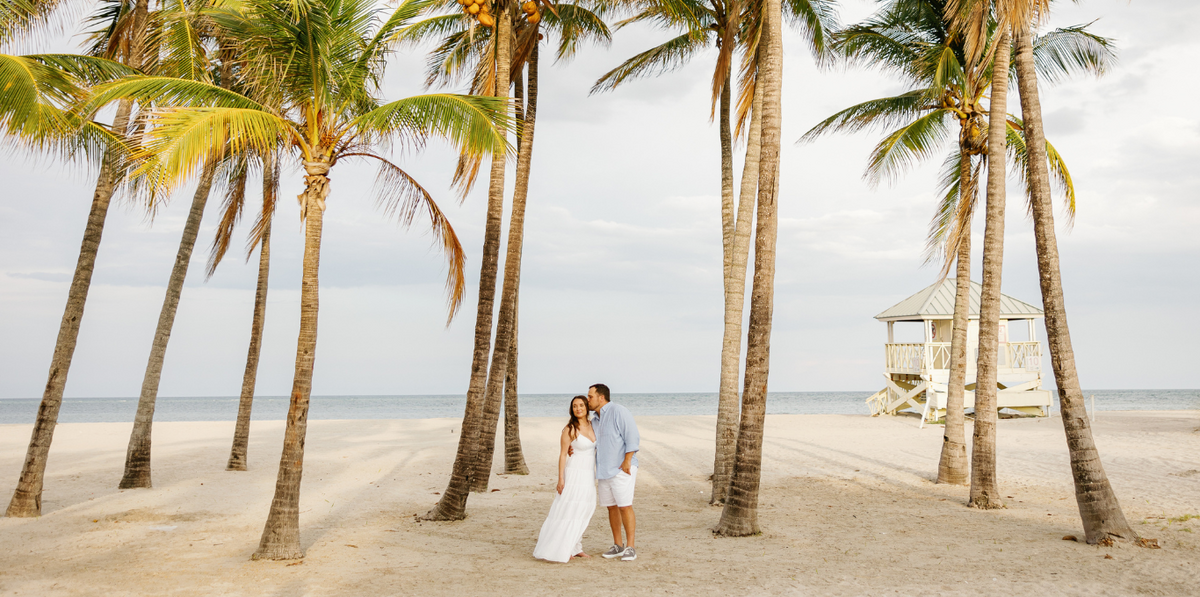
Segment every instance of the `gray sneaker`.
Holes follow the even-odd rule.
[[[602,554],[602,557],[609,559],[621,556],[625,553],[626,549],[622,546],[615,544]]]
[[[637,556],[635,548],[631,547],[626,547],[621,555],[621,561],[631,561],[636,560]]]

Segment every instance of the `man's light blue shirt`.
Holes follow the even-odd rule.
[[[637,452],[639,448],[640,438],[634,418],[628,409],[621,405],[612,403],[607,403],[592,415],[592,422],[596,437],[596,479],[609,479],[617,475],[627,452]],[[631,460],[632,467],[639,466],[636,453]]]

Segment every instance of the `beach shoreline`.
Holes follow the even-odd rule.
[[[449,479],[460,418],[310,421],[301,498],[302,565],[251,561],[273,492],[284,422],[253,421],[247,473],[225,472],[233,421],[157,423],[154,429],[154,489],[117,491],[130,423],[67,423],[59,425],[49,459],[41,519],[0,519],[0,595],[464,595],[504,593],[546,595],[592,591],[598,576],[614,574],[613,587],[625,594],[961,594],[1189,594],[1200,571],[1200,520],[1170,521],[1200,511],[1200,411],[1105,411],[1094,424],[1097,447],[1134,531],[1158,539],[1164,548],[1100,547],[1062,540],[1065,535],[1082,536],[1060,418],[1008,419],[998,427],[998,473],[1007,509],[985,512],[965,508],[967,488],[934,484],[942,427],[919,428],[916,418],[857,415],[768,415],[759,513],[763,536],[740,539],[715,539],[710,531],[721,511],[707,504],[715,416],[639,416],[643,439],[638,491],[639,559],[631,564],[590,559],[559,566],[533,560],[530,554],[553,491],[558,430],[564,418],[523,418],[522,438],[531,476],[493,476],[490,493],[470,496],[467,521],[425,524],[414,519],[433,505]],[[0,425],[0,479],[15,484],[32,425]],[[584,549],[597,554],[611,542],[602,511],[598,513],[584,538]]]

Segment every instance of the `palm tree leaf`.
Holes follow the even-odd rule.
[[[555,60],[564,61],[573,58],[581,42],[591,42],[606,47],[611,43],[612,33],[602,18],[594,12],[578,4],[560,4],[556,7],[560,14],[556,15],[548,11],[543,14],[543,22],[558,33],[559,42]]]
[[[945,139],[948,129],[946,122],[947,110],[936,109],[889,134],[885,139],[878,144],[871,154],[864,177],[874,186],[884,179],[894,181],[902,170],[928,157],[937,150]]]
[[[95,87],[91,98],[81,106],[80,113],[92,114],[109,103],[122,99],[132,99],[146,105],[236,108],[242,110],[267,111],[263,105],[239,93],[209,82],[167,77],[134,75]]]
[[[793,26],[797,28],[808,43],[809,49],[817,63],[821,65],[829,64],[834,57],[833,44],[835,33],[840,26],[837,10],[837,3],[833,0],[784,0],[782,4],[784,17]]]
[[[1106,73],[1108,69],[1115,65],[1117,59],[1113,40],[1086,31],[1089,24],[1056,29],[1035,37],[1032,41],[1035,68],[1039,79],[1051,84],[1058,83],[1076,73],[1087,73],[1100,76]]]
[[[516,124],[512,116],[511,102],[502,98],[445,94],[431,94],[406,98],[385,104],[348,122],[347,129],[354,135],[356,142],[384,142],[395,141],[421,146],[429,137],[436,136],[448,140],[463,153],[469,155],[508,154],[511,148],[505,137],[505,133],[515,133]]]
[[[601,77],[593,86],[589,93],[593,94],[613,90],[629,79],[643,77],[655,77],[675,70],[685,65],[695,53],[706,48],[710,41],[709,37],[699,37],[689,32],[678,36],[658,46],[634,56]]]
[[[450,223],[428,191],[406,172],[388,160],[376,154],[348,154],[346,157],[357,156],[374,158],[381,163],[373,191],[378,203],[389,216],[395,217],[402,226],[409,228],[418,212],[424,211],[429,218],[435,243],[439,244],[448,264],[446,283],[448,310],[447,326],[458,311],[464,299],[466,286],[465,269],[466,255]]]
[[[872,128],[888,128],[899,126],[916,118],[923,112],[933,109],[928,103],[926,90],[915,90],[900,95],[872,100],[852,106],[831,116],[810,129],[797,143],[813,142],[819,136],[833,132],[848,132],[853,133]]]

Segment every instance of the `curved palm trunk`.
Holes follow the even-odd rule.
[[[531,79],[527,90],[531,101],[525,113],[524,128],[520,141],[517,171],[511,213],[499,318],[486,391],[484,414],[477,451],[477,460],[471,490],[478,492],[487,492],[495,445],[495,437],[499,412],[502,401],[506,376],[509,369],[509,356],[515,342],[517,297],[519,288],[526,204],[536,111],[537,84],[535,79]],[[536,45],[531,53],[530,67],[535,69]]]
[[[215,173],[215,167],[211,163],[206,165],[193,198],[166,291],[151,349],[128,447],[123,478],[119,484],[119,489],[151,488],[151,439],[154,410],[166,351],[200,225]]]
[[[117,182],[117,157],[110,150],[105,156],[98,178],[77,264],[70,288],[53,355],[48,378],[38,411],[24,463],[15,492],[6,511],[6,517],[35,517],[41,515],[41,499],[45,472],[50,448],[76,343],[109,205]],[[121,101],[111,129],[122,133],[127,130],[133,105],[132,101]]]
[[[1030,34],[1017,35],[1017,74],[1029,161],[1032,212],[1047,336],[1053,369],[1060,398],[1060,408],[1069,451],[1077,502],[1088,543],[1095,544],[1107,538],[1135,539],[1136,535],[1126,520],[1100,460],[1091,432],[1069,335],[1054,224],[1044,133]]]
[[[476,452],[482,420],[490,349],[503,208],[505,161],[502,157],[493,157],[491,165],[488,207],[480,275],[480,283],[471,374],[460,437],[449,483],[437,505],[423,516],[424,520],[460,520],[466,517],[466,503],[479,457]],[[496,97],[507,97],[509,85],[509,73],[511,34],[510,7],[505,7],[496,14]]]
[[[756,87],[747,139],[747,144],[732,244],[725,276],[725,303],[724,326],[721,360],[720,389],[716,430],[716,443],[710,504],[721,505],[725,501],[732,471],[737,439],[739,411],[738,377],[740,372],[742,327],[745,301],[745,280],[755,203],[754,196],[758,188],[762,119],[762,92]]]
[[[301,549],[298,515],[307,422],[313,375],[317,337],[319,297],[319,281],[318,277],[324,205],[324,200],[329,194],[328,163],[310,162],[305,164],[308,183],[303,197],[302,216],[307,220],[303,263],[300,320],[294,378],[286,424],[284,442],[274,496],[259,545],[251,559],[297,559],[304,556]]]
[[[118,180],[118,156],[111,150],[106,152],[97,181],[76,267],[71,284],[44,391],[17,486],[6,512],[8,517],[35,517],[41,515],[41,499],[48,456],[77,339],[109,205]],[[133,10],[132,30],[140,33],[134,35],[130,44],[128,65],[136,69],[141,67],[144,42],[143,27],[148,11],[148,0],[137,0]],[[133,101],[120,101],[111,130],[123,135],[128,131],[133,105]]]
[[[995,55],[989,112],[988,167],[985,231],[983,243],[983,269],[980,307],[978,356],[974,410],[975,414],[969,506],[986,509],[1002,508],[996,477],[996,449],[998,340],[1005,209],[1006,105],[1008,69],[1011,53],[1010,34],[1006,31],[1000,35]]]
[[[963,225],[956,256],[956,289],[952,328],[946,415],[942,448],[940,456],[937,483],[967,485],[969,471],[965,438],[964,400],[967,360],[969,313],[971,238],[969,216]],[[959,201],[974,202],[975,184],[972,174],[970,155],[964,151],[961,160]]]
[[[233,471],[247,471],[247,457],[250,422],[261,346],[262,331],[265,324],[265,312],[268,287],[270,255],[270,237],[272,221],[270,216],[264,214],[263,230],[260,242],[260,259],[253,314],[251,335],[239,404],[237,419],[231,451],[226,470]],[[264,179],[264,187],[268,186],[268,182]],[[264,167],[264,172],[268,171],[268,167]],[[264,193],[269,192],[264,188]]]
[[[770,341],[773,309],[773,290],[777,228],[777,206],[780,142],[782,69],[781,0],[765,0],[763,7],[768,48],[761,66],[759,84],[763,87],[760,176],[755,251],[755,265],[747,343],[746,370],[734,465],[728,496],[715,532],[728,536],[745,536],[759,533],[757,507],[761,468],[763,433],[768,382]]]

